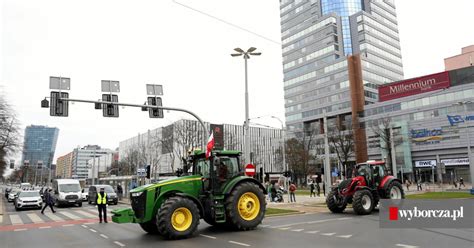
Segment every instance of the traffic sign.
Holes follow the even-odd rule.
[[[256,171],[255,166],[252,164],[247,164],[245,167],[245,175],[251,177],[255,175]]]

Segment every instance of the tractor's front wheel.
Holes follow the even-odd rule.
[[[395,200],[400,199],[404,199],[405,197],[404,193],[403,188],[400,182],[396,181],[392,181],[388,186],[386,190],[385,195],[387,199],[391,199]]]
[[[141,223],[139,224],[142,229],[146,232],[150,234],[159,234],[157,223],[155,218],[153,218],[153,219],[147,222]]]
[[[226,200],[226,211],[229,224],[239,230],[249,230],[258,226],[262,221],[264,217],[266,205],[264,193],[262,191],[259,186],[254,183],[246,182],[235,187]]]
[[[342,197],[338,196],[338,194],[336,190],[331,190],[328,195],[326,199],[326,202],[327,206],[331,212],[336,213],[342,213],[345,209],[347,205],[347,204]]]
[[[359,215],[365,215],[370,214],[375,206],[374,205],[374,198],[372,194],[369,190],[364,189],[355,192],[353,198],[353,208],[355,213]]]
[[[182,197],[170,197],[163,203],[159,210],[158,215],[158,230],[165,238],[172,239],[178,239],[190,237],[196,230],[199,223],[200,216],[199,211],[195,203],[189,199]]]

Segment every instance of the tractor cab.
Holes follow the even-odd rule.
[[[380,184],[383,178],[388,174],[385,167],[385,162],[383,161],[368,161],[365,163],[361,163],[356,165],[353,171],[353,177],[359,177],[357,176],[363,177],[365,181],[367,186],[372,187],[378,187]]]
[[[222,151],[212,152],[212,156],[210,158],[206,158],[204,153],[198,151],[190,157],[188,165],[193,175],[200,175],[203,179],[203,191],[210,192],[219,193],[223,191],[225,185],[234,178],[243,175],[240,168],[240,152],[234,151]]]

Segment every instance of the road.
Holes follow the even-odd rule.
[[[40,210],[33,210],[15,211],[12,204],[4,201],[5,209],[0,227],[0,233],[1,247],[9,248],[34,247],[112,247],[116,248],[125,247],[150,247],[151,245],[163,247],[283,247],[393,247],[397,248],[432,247],[454,247],[459,248],[468,247],[472,248],[474,243],[474,230],[438,229],[379,229],[378,212],[368,216],[356,216],[349,212],[344,214],[316,213],[266,218],[263,223],[255,230],[243,232],[220,230],[208,225],[202,219],[197,233],[194,237],[184,240],[168,241],[159,236],[149,235],[142,231],[138,225],[132,224],[98,223],[95,207],[85,204],[81,207],[65,208],[59,208],[57,213],[53,215],[49,210],[45,211],[46,215],[41,215]],[[120,204],[116,206],[110,206],[109,210],[128,206]]]

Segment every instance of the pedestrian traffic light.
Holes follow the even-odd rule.
[[[110,104],[103,104],[103,108],[102,106],[103,112],[103,116],[106,117],[119,117],[119,110],[118,105]],[[118,95],[108,94],[103,94],[102,96],[102,100],[106,102],[118,102]]]
[[[164,118],[164,116],[163,109],[152,108],[148,108],[150,118]],[[155,106],[162,106],[162,101],[161,97],[148,97],[148,105]]]
[[[149,179],[150,179],[151,171],[151,167],[152,166],[148,165],[146,167],[146,178]]]
[[[56,116],[67,117],[68,115],[68,103],[70,103],[66,100],[62,100],[62,99],[66,99],[69,97],[69,93],[66,92],[62,92],[52,91],[50,96],[51,96],[50,112],[50,116]]]

